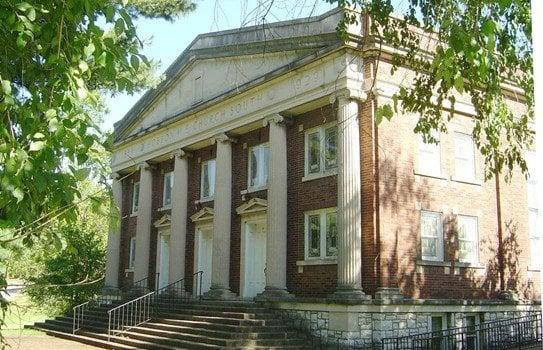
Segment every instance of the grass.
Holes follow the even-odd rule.
[[[41,332],[30,329],[25,329],[24,326],[33,324],[40,321],[47,319],[49,315],[32,304],[27,296],[23,294],[20,294],[11,301],[8,311],[6,314],[5,320],[6,324],[2,329],[2,333],[4,336],[9,335],[21,335],[42,334]]]

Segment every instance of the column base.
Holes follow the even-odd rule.
[[[237,295],[229,290],[229,289],[222,286],[212,286],[211,289],[202,296],[202,299],[207,300],[234,300],[238,299]]]
[[[335,293],[331,295],[330,299],[341,302],[351,302],[355,303],[357,302],[371,300],[371,296],[364,293],[361,289],[347,288],[338,288]]]
[[[255,297],[255,301],[273,301],[292,300],[296,297],[295,296],[289,293],[286,289],[274,287],[265,287],[265,290],[261,293],[260,293]]]
[[[405,299],[404,295],[402,294],[400,288],[379,287],[376,292],[375,295],[375,299],[385,301],[400,301]]]

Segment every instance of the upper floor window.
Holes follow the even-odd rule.
[[[421,135],[419,138],[419,147],[418,168],[418,172],[422,174],[428,175],[441,176],[441,155],[440,138],[440,134],[437,132],[432,135],[438,143],[426,143]]]
[[[305,229],[306,233],[305,246],[305,253],[306,259],[320,259],[333,258],[337,257],[337,212],[336,208],[327,208],[329,209],[324,209],[305,213]]]
[[[268,173],[268,157],[269,153],[267,144],[261,144],[250,148],[249,152],[248,171],[248,188],[253,189],[263,188],[267,185]]]
[[[423,260],[434,261],[443,261],[444,257],[443,240],[443,233],[442,216],[439,212],[421,211],[421,225],[420,229],[421,233],[421,254]]]
[[[454,136],[455,148],[455,166],[456,178],[463,180],[474,180],[476,176],[475,167],[475,158],[474,143],[471,135],[456,132]]]
[[[135,265],[135,261],[136,243],[136,239],[135,237],[131,237],[129,247],[129,256],[128,267],[129,269],[133,269]]]
[[[478,218],[473,216],[458,215],[457,218],[458,231],[459,249],[459,261],[462,262],[474,264],[478,262],[479,256],[479,245],[478,222]]]
[[[162,206],[166,208],[171,207],[172,196],[173,182],[174,181],[173,172],[168,172],[164,174],[163,189],[163,202]]]
[[[136,214],[138,212],[139,202],[139,198],[140,184],[139,182],[135,182],[133,185],[132,208],[132,214]]]
[[[202,162],[201,169],[201,199],[210,199],[214,196],[215,184],[215,159]]]
[[[331,171],[337,168],[337,123],[332,125],[327,125],[311,129],[305,133],[305,175],[322,174]]]

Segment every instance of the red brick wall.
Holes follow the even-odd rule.
[[[137,216],[131,216],[132,206],[133,186],[134,182],[139,182],[139,171],[125,177],[122,181],[121,228],[120,232],[121,236],[120,253],[119,283],[121,287],[129,285],[133,280],[133,272],[127,272],[124,270],[128,269],[129,259],[129,244],[131,237],[135,237],[136,233],[137,220]]]

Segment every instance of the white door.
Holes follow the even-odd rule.
[[[244,263],[245,267],[244,285],[245,283],[244,294],[244,298],[252,298],[264,291],[266,283],[265,273],[266,255],[266,225],[265,221],[258,221],[256,222],[249,222],[245,223],[245,259]]]
[[[159,234],[160,236],[159,261],[159,268],[158,270],[159,274],[158,289],[163,288],[169,284],[169,270],[170,260],[169,262],[170,245],[169,247],[170,237],[169,232]]]
[[[201,291],[199,285],[200,281],[199,276],[197,276],[194,284],[196,288],[194,292],[195,295],[199,295],[200,291],[202,294],[208,292],[211,285],[212,251],[213,240],[212,227],[203,227],[197,229],[196,263],[195,273],[199,271],[203,271],[201,282]]]

